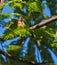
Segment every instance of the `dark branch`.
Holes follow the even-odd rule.
[[[0,54],[2,54],[9,58],[10,59],[17,60],[15,61],[23,62],[30,65],[39,65],[39,63],[35,63],[34,61],[28,62],[30,61],[20,58],[16,58],[18,57],[13,56],[10,54],[5,52],[0,49]]]
[[[47,25],[48,24],[57,20],[57,16],[53,16],[53,17],[43,22],[39,22],[41,23],[35,25],[29,28],[31,29],[35,29],[40,28]]]

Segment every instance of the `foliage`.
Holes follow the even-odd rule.
[[[43,0],[33,0],[35,1],[31,0],[9,0],[3,4],[1,4],[0,9],[1,9],[7,6],[8,4],[12,9],[13,10],[15,11],[12,13],[0,13],[0,20],[3,20],[7,18],[11,18],[9,19],[11,20],[2,27],[6,29],[6,30],[3,35],[0,36],[0,40],[1,39],[0,41],[5,41],[8,40],[13,39],[19,37],[23,38],[19,40],[18,41],[15,46],[13,41],[12,44],[7,47],[9,48],[7,48],[9,53],[10,53],[14,56],[21,57],[27,59],[29,60],[27,61],[31,61],[33,60],[39,63],[40,63],[39,56],[39,52],[40,52],[42,59],[42,63],[45,62],[50,63],[48,62],[53,63],[54,63],[54,62],[49,51],[47,50],[49,49],[54,53],[56,54],[54,55],[57,55],[56,48],[57,50],[57,45],[56,47],[57,41],[55,39],[56,28],[57,30],[55,22],[52,23],[48,25],[45,26],[47,27],[43,27],[39,29],[31,30],[30,29],[31,25],[32,26],[31,22],[32,20],[32,24],[34,20],[34,24],[33,25],[38,23],[49,18],[49,17],[43,14],[43,12],[46,5],[47,7],[48,5],[49,10],[50,8],[51,16],[52,16],[57,14],[56,11],[56,0],[52,0],[51,2],[51,0],[47,0],[45,4],[44,2],[45,6],[44,7],[43,2]],[[18,20],[17,19],[21,16],[22,16],[25,22],[26,26],[25,28],[18,28],[17,24]],[[9,65],[17,65],[15,64],[19,65],[19,63],[15,61],[14,63],[14,61],[7,58],[8,61],[7,61]],[[27,45],[27,51],[25,52],[22,51],[25,49],[24,46],[25,43],[28,37],[30,37],[30,39]],[[38,62],[36,59],[36,55],[35,53],[36,51],[34,46],[36,45],[37,50],[38,50],[40,51],[36,53],[38,54],[37,56]],[[23,65],[21,64],[25,65],[26,63],[25,64],[20,62],[20,65]],[[3,63],[3,60],[1,64],[3,65],[4,61]],[[6,63],[5,63],[6,65],[8,64]],[[15,18],[12,18],[13,17]],[[24,41],[24,44],[23,43]]]

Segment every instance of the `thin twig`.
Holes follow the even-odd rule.
[[[38,29],[42,27],[47,25],[48,24],[57,20],[57,16],[54,16],[52,17],[47,20],[43,22],[38,23],[40,24],[35,24],[34,26],[30,27],[31,31],[33,29]]]
[[[12,54],[7,53],[0,49],[0,54],[2,54],[9,58],[10,59],[17,60],[15,61],[23,62],[30,65],[38,65],[40,64],[33,61],[30,61],[29,63],[29,61],[22,58],[18,58],[14,56],[10,55]]]

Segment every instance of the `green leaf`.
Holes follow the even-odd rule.
[[[28,5],[28,11],[33,12],[41,12],[41,7],[37,6],[38,3],[36,2],[29,2]]]
[[[31,33],[29,32],[30,31],[24,28],[16,28],[14,31],[14,32],[18,37],[18,35],[22,37],[31,36]]]
[[[16,51],[22,49],[21,46],[15,45],[8,45],[10,46],[6,49],[9,51]]]

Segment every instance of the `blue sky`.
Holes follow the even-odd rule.
[[[13,11],[9,6],[9,5],[5,7],[4,8],[2,12],[3,13],[7,12],[6,13],[8,12],[13,13]],[[12,40],[10,40],[3,42],[4,49],[6,52],[6,46],[8,46],[12,41],[16,41],[16,39]],[[43,13],[48,16],[50,17],[51,15],[49,8],[46,6],[45,7]],[[55,54],[49,49],[47,50],[50,52],[52,59],[53,57],[54,63],[57,63],[57,58]],[[36,53],[35,51],[36,55],[35,53],[36,57],[36,58],[38,62],[38,58],[37,57],[39,52],[40,62],[42,62],[39,50],[37,51],[36,45],[35,47]],[[29,37],[25,43],[27,44],[24,44],[24,48],[25,47],[23,51],[24,52],[26,53],[27,49],[27,45],[29,40]],[[4,33],[5,29],[1,27],[0,28],[0,36]],[[7,21],[11,19],[9,18],[10,19],[6,19],[3,21],[7,22],[9,22]],[[1,44],[0,45],[0,49],[2,49]],[[25,10],[24,9],[24,11],[25,11]],[[1,43],[1,42],[0,41],[0,43]],[[9,44],[6,44],[7,43]],[[4,57],[4,59],[5,59],[5,58]]]

